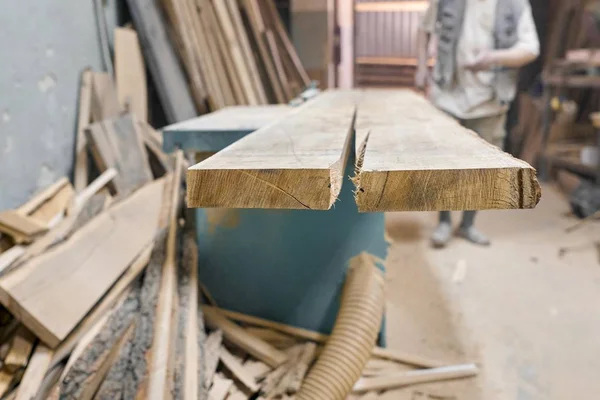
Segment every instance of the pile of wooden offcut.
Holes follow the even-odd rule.
[[[231,399],[249,399],[258,394],[257,399],[294,398],[300,390],[304,379],[321,353],[329,336],[315,332],[209,306],[203,306],[202,310],[208,327],[214,329],[208,335],[204,345],[204,386],[208,391],[208,398],[212,400]],[[351,396],[359,396],[367,394],[373,398],[385,391],[418,383],[425,383],[472,376],[477,373],[477,367],[471,364],[446,366],[442,362],[411,354],[374,347],[371,358],[362,372],[362,376],[354,385]]]
[[[123,111],[111,78],[107,75],[86,70],[82,78],[74,185],[64,177],[19,207],[0,213],[0,304],[0,397],[22,399],[57,397],[70,399],[146,397],[146,392],[159,394],[175,391],[192,395],[198,376],[199,345],[203,339],[202,318],[197,318],[195,241],[192,227],[180,222],[183,161],[182,152],[167,156],[162,151],[162,137],[143,120],[145,107],[136,116]],[[167,371],[164,367],[171,358],[175,368]]]
[[[301,93],[309,85],[310,80],[288,36],[273,0],[160,0],[155,1],[127,0],[135,28],[140,36],[144,56],[163,104],[168,103],[168,98],[182,97],[169,84],[181,71],[171,49],[171,42],[187,76],[187,80],[193,103],[200,114],[232,105],[256,105],[274,103],[286,103]]]

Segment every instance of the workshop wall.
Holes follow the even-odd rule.
[[[0,14],[0,52],[2,59],[0,72],[0,210],[17,206],[27,200],[37,189],[48,185],[65,174],[70,176],[73,157],[78,95],[78,84],[81,70],[87,66],[100,70],[101,62],[93,2],[77,0],[8,0],[3,2],[3,10]]]

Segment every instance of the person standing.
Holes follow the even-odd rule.
[[[515,98],[518,69],[539,57],[539,41],[528,0],[431,0],[418,32],[418,61],[415,79],[416,87],[422,90],[429,84],[429,98],[437,107],[455,118],[465,127],[474,131],[490,143],[501,148],[504,141],[506,116],[510,103]],[[478,245],[490,245],[490,240],[474,226],[476,211],[465,211],[456,234]],[[443,247],[451,240],[452,230],[450,211],[442,211],[440,215],[438,225],[431,238],[433,247]],[[430,77],[428,64],[430,46],[434,49],[435,64]]]

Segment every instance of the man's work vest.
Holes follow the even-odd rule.
[[[439,0],[437,22],[438,48],[436,65],[434,71],[434,79],[441,88],[449,88],[454,82],[456,67],[456,58],[457,48],[461,33],[467,4],[467,0]],[[505,49],[510,48],[518,42],[518,29],[519,21],[524,10],[527,0],[497,0],[497,4],[495,16],[494,41],[496,49]],[[516,95],[517,69],[512,68],[496,67],[494,88],[497,100],[503,103],[511,102]]]

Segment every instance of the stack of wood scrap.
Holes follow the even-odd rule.
[[[176,41],[176,47],[188,78],[192,95],[200,111],[217,109],[231,105],[254,105],[288,102],[309,85],[310,81],[289,38],[273,1],[269,0],[159,0],[167,16]],[[130,5],[134,7],[142,0],[129,0]]]
[[[168,155],[162,151],[162,136],[144,121],[146,107],[141,89],[125,76],[115,87],[110,75],[85,70],[81,82],[74,183],[63,177],[17,208],[0,213],[0,398],[33,399],[53,398],[80,399],[103,398],[162,398],[174,393],[183,398],[199,398],[203,369],[200,364],[203,336],[203,319],[197,306],[196,254],[194,229],[181,218],[183,169],[187,166],[181,151]]]
[[[329,336],[315,332],[205,305],[202,309],[209,331],[204,346],[204,387],[208,392],[208,398],[212,400],[229,399],[287,399],[296,398],[308,373],[319,356]],[[473,376],[479,371],[473,364],[449,365],[417,355],[373,347],[372,355],[362,373],[362,377],[354,383],[351,395],[358,396],[369,393],[375,397],[383,392],[419,383],[434,382]]]

